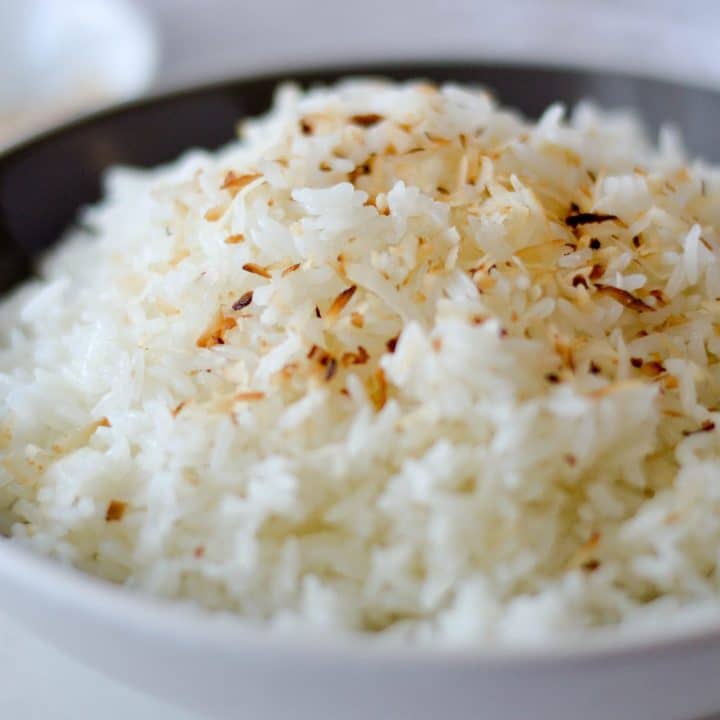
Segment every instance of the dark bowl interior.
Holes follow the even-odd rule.
[[[169,161],[190,147],[216,148],[232,139],[238,119],[267,110],[277,84],[288,79],[307,85],[331,82],[346,75],[382,75],[398,79],[419,78],[440,81],[481,84],[491,89],[502,102],[518,108],[530,116],[537,116],[549,103],[560,100],[570,105],[584,98],[592,98],[605,107],[634,107],[653,129],[667,121],[681,128],[691,153],[716,161],[720,160],[720,145],[716,129],[720,116],[720,94],[713,92],[657,80],[579,70],[564,70],[526,66],[501,66],[470,62],[435,64],[390,64],[284,73],[260,78],[237,80],[140,101],[98,114],[52,131],[23,144],[0,156],[0,294],[30,274],[33,258],[56,242],[64,229],[71,224],[81,206],[99,199],[101,174],[109,165],[126,164],[147,167]]]

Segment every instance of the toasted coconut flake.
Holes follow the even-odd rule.
[[[221,187],[222,190],[232,190],[235,194],[239,192],[249,184],[262,177],[262,173],[248,173],[237,175],[232,171],[229,171],[226,175],[223,183]]]
[[[637,312],[643,312],[654,311],[654,308],[647,304],[643,301],[625,290],[614,286],[599,284],[595,284],[595,288],[599,293],[610,297],[624,306]]]
[[[666,372],[666,369],[662,363],[658,361],[653,360],[651,361],[641,363],[641,369],[644,374],[650,377],[656,377]]]
[[[357,289],[357,285],[352,285],[341,292],[335,299],[326,313],[326,319],[333,320],[337,318],[353,297]]]
[[[692,430],[687,430],[683,432],[683,435],[687,437],[692,435],[711,432],[714,431],[716,426],[714,422],[709,420],[705,420],[698,429]]]
[[[429,132],[425,132],[426,138],[431,142],[438,145],[450,145],[452,142],[452,140]]]
[[[346,261],[345,255],[343,253],[339,253],[336,258],[338,265],[338,273],[344,278],[346,278],[346,269],[345,265]]]
[[[380,411],[385,405],[387,401],[387,384],[383,370],[379,367],[368,379],[366,384],[368,395],[376,411]]]
[[[662,330],[683,325],[687,322],[687,318],[683,315],[678,315],[677,314],[668,316],[662,324],[662,325],[656,328]]]
[[[233,311],[238,311],[248,306],[252,303],[253,297],[253,291],[252,290],[245,292],[232,306]]]
[[[602,264],[596,264],[592,266],[589,278],[594,281],[599,279],[604,276],[606,269]]]
[[[365,162],[358,165],[355,169],[348,173],[348,178],[351,183],[355,184],[358,178],[371,173],[372,169],[370,160]]]
[[[619,219],[616,215],[599,213],[585,212],[570,214],[565,218],[565,222],[569,227],[574,228],[587,224],[594,224],[618,221]]]
[[[189,402],[186,400],[181,402],[172,409],[171,413],[174,418],[178,416],[186,406]]]
[[[281,277],[285,277],[290,274],[296,271],[301,267],[301,263],[296,263],[284,269],[281,274]]]
[[[591,534],[589,539],[580,547],[583,552],[591,552],[595,550],[599,546],[601,539],[601,533],[598,531],[593,531]]]
[[[315,345],[313,345],[307,355],[307,358],[315,362],[320,368],[324,368],[323,376],[326,381],[330,381],[336,374],[338,367],[338,361],[336,357],[327,351]]]
[[[230,317],[225,316],[219,311],[209,326],[196,342],[197,346],[203,348],[211,348],[217,345],[225,344],[224,334],[228,331],[236,327],[237,323],[235,319]]]
[[[105,515],[105,521],[109,523],[112,522],[118,522],[122,520],[126,512],[128,506],[127,502],[116,500],[111,500],[107,507]]]
[[[667,417],[680,418],[685,417],[685,414],[679,411],[670,409],[662,409],[662,415]]]
[[[351,315],[351,323],[354,327],[359,328],[364,328],[364,317],[361,313],[357,312],[353,312]]]
[[[243,265],[243,270],[250,273],[255,274],[268,279],[271,279],[272,277],[271,273],[266,268],[254,263],[247,263]]]
[[[235,245],[244,242],[245,238],[242,233],[237,233],[239,234],[234,234],[229,236],[224,240],[225,244],[231,245]]]
[[[219,206],[215,206],[207,210],[204,215],[204,219],[209,222],[215,222],[219,220],[223,215],[225,211],[224,207]]]
[[[330,356],[326,365],[325,380],[329,382],[336,375],[338,364],[336,358]]]
[[[384,116],[374,113],[370,113],[366,114],[360,114],[354,115],[350,118],[350,122],[365,128],[373,126],[384,120]]]
[[[251,402],[263,400],[265,397],[265,393],[260,391],[246,391],[235,394],[235,400],[239,402]]]
[[[554,347],[555,351],[560,358],[564,367],[574,371],[575,367],[573,348],[571,343],[561,337],[554,337]]]
[[[366,363],[370,357],[366,349],[361,345],[358,347],[356,352],[347,352],[342,355],[341,360],[342,365],[345,367],[352,365],[361,365]]]
[[[654,289],[649,292],[649,295],[655,298],[659,306],[664,306],[668,304],[668,300],[661,289]]]

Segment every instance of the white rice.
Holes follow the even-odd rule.
[[[551,106],[537,124],[497,106],[486,93],[454,86],[348,81],[327,90],[281,89],[271,114],[243,126],[243,138],[217,153],[191,152],[172,165],[149,172],[115,168],[107,176],[105,201],[84,213],[82,226],[43,264],[42,275],[0,306],[0,525],[19,541],[104,578],[275,625],[293,623],[406,636],[418,642],[507,643],[548,640],[593,626],[637,627],[686,621],[720,610],[720,204],[720,171],[687,160],[675,135],[665,132],[655,147],[632,116],[580,106],[566,120],[563,106]]]

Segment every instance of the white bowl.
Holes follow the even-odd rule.
[[[530,717],[557,720],[691,720],[720,709],[720,627],[712,627],[705,631],[634,640],[593,638],[586,645],[509,651],[432,650],[383,646],[362,638],[271,633],[245,626],[240,620],[204,612],[182,604],[166,604],[86,576],[38,556],[9,541],[0,541],[0,606],[60,649],[102,672],[181,706],[219,718],[367,720],[374,717],[398,720],[521,720]]]
[[[720,709],[720,620],[711,618],[703,628],[674,629],[650,628],[651,636],[595,633],[572,643],[511,650],[451,650],[391,646],[363,637],[342,637],[319,630],[290,634],[252,628],[237,618],[207,613],[185,604],[163,602],[87,576],[31,552],[15,542],[0,538],[0,607],[53,644],[96,669],[166,699],[217,718],[363,720],[376,717],[397,720],[579,720],[692,720]],[[22,250],[46,246],[57,239],[56,229],[69,221],[78,203],[92,200],[93,181],[107,162],[162,162],[187,146],[228,138],[238,115],[265,104],[277,77],[194,90],[103,114],[49,134],[6,155],[0,168],[0,274],[21,255],[1,246],[6,220]],[[405,75],[478,79],[504,90],[505,99],[534,97],[540,108],[560,94],[571,100],[587,92],[612,105],[642,99],[648,107],[682,120],[699,146],[717,150],[710,118],[720,118],[720,96],[678,86],[591,73],[448,65],[439,70],[415,65]],[[26,182],[34,192],[43,169],[70,154],[76,159],[71,172],[47,173],[42,185],[49,198],[43,213],[27,214],[24,203]],[[86,152],[83,138],[104,138],[104,153]],[[143,143],[130,142],[144,122],[152,132],[142,136]],[[181,118],[169,135],[162,117]],[[304,79],[316,80],[326,75],[312,73]]]

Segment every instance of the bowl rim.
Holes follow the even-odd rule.
[[[607,69],[584,63],[565,65],[555,62],[538,62],[477,58],[449,55],[438,59],[424,57],[392,58],[387,60],[351,61],[330,65],[322,62],[305,64],[296,68],[289,68],[283,64],[272,66],[262,72],[235,73],[209,80],[151,90],[135,98],[105,103],[70,116],[60,122],[52,122],[46,126],[15,138],[5,145],[0,145],[0,164],[11,160],[13,156],[38,145],[50,142],[67,132],[75,131],[99,121],[177,99],[235,88],[240,89],[243,85],[285,82],[296,82],[304,84],[322,82],[318,78],[325,75],[368,77],[381,77],[394,72],[417,71],[417,77],[422,78],[422,72],[473,68],[492,71],[544,72],[553,75],[586,76],[598,79],[638,82],[655,85],[666,90],[682,89],[720,98],[720,90],[708,86],[700,81],[692,82],[666,77],[651,71],[635,72],[631,70]]]
[[[139,634],[173,638],[173,642],[193,646],[213,647],[232,655],[239,651],[275,652],[314,658],[412,664],[421,666],[438,665],[497,667],[530,663],[535,667],[636,658],[652,654],[684,651],[697,653],[720,644],[720,610],[717,620],[700,622],[688,627],[670,624],[662,627],[624,630],[616,626],[588,630],[562,636],[557,641],[521,642],[509,644],[420,644],[355,632],[329,630],[320,626],[296,624],[291,627],[276,628],[226,611],[207,610],[189,600],[166,599],[110,582],[43,555],[15,540],[0,538],[0,588],[14,587],[18,593],[51,598],[54,605],[74,610],[108,625],[118,624]],[[32,623],[25,623],[32,631]]]
[[[552,642],[547,641],[481,645],[419,644],[379,639],[372,635],[352,632],[326,631],[318,625],[276,629],[228,612],[207,610],[188,600],[170,600],[106,581],[30,549],[23,542],[0,536],[0,587],[8,582],[21,592],[51,596],[54,602],[77,609],[108,623],[119,621],[145,634],[172,635],[175,640],[196,645],[210,645],[229,652],[252,649],[343,659],[367,660],[384,663],[498,666],[531,663],[535,666],[582,661],[604,661],[670,651],[698,652],[720,643],[720,597],[711,617],[684,626],[680,623],[636,629],[615,626],[572,633]],[[412,59],[350,63],[337,65],[321,64],[228,77],[152,93],[135,99],[101,107],[11,142],[0,150],[0,167],[18,154],[100,121],[180,98],[236,88],[255,83],[276,83],[287,80],[303,83],[316,83],[322,74],[372,76],[416,69],[418,76],[429,69],[450,71],[454,68],[503,69],[647,82],[668,89],[681,88],[719,97],[720,92],[698,85],[636,72],[607,71],[590,66],[501,61],[450,57],[443,59]]]

